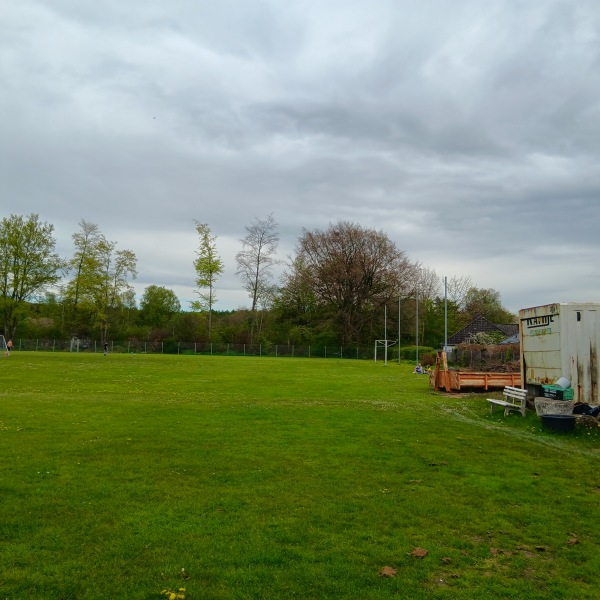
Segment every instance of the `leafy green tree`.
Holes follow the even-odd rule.
[[[168,288],[152,285],[146,288],[140,302],[141,316],[142,321],[147,325],[155,327],[163,327],[169,323],[173,317],[181,311],[181,305],[175,293]]]
[[[467,342],[467,343],[471,344],[484,345],[491,345],[500,343],[504,339],[506,338],[506,334],[498,331],[493,332],[478,332],[471,335]]]
[[[426,346],[437,348],[443,347],[445,335],[445,318],[446,306],[443,297],[437,297],[432,300],[427,300],[422,303],[422,318],[426,325],[420,330],[424,333],[420,336],[420,341]],[[454,303],[449,299],[447,304],[448,314],[448,335],[451,335],[456,329],[456,317],[457,311]]]
[[[198,296],[199,300],[191,302],[191,306],[193,310],[208,312],[208,332],[209,340],[211,340],[212,330],[212,315],[213,307],[216,301],[215,288],[215,283],[218,277],[224,270],[223,264],[217,252],[216,245],[216,236],[212,235],[209,226],[196,221],[196,230],[200,239],[200,244],[196,253],[197,257],[194,261],[194,266],[196,273],[195,285],[199,288],[195,291]]]
[[[119,315],[119,310],[130,308],[135,304],[133,289],[128,280],[130,276],[133,280],[137,275],[137,260],[135,254],[129,250],[116,250],[116,243],[103,240],[99,243],[100,271],[100,277],[99,284],[93,290],[96,313],[96,322],[101,332],[101,341],[107,340],[110,327],[112,323]]]
[[[74,247],[74,253],[68,264],[69,272],[73,274],[64,289],[63,300],[67,309],[69,325],[71,329],[71,334],[85,336],[92,325],[92,320],[95,313],[95,291],[101,287],[103,278],[102,265],[102,250],[106,242],[97,225],[81,219],[79,223],[80,230],[72,235]]]
[[[79,222],[80,230],[72,236],[75,250],[69,265],[73,275],[65,287],[64,300],[71,316],[72,333],[79,335],[86,335],[90,329],[98,327],[102,342],[108,338],[109,329],[122,330],[128,326],[131,314],[135,307],[135,294],[128,280],[137,276],[137,258],[131,250],[116,250],[116,243],[108,241],[96,225],[83,220]]]
[[[111,329],[113,333],[113,339],[123,339],[130,336],[137,337],[139,329],[137,329],[136,325],[139,319],[139,309],[137,308],[135,290],[128,283],[127,286],[121,293],[119,302],[112,315]]]
[[[0,221],[0,310],[3,320],[4,337],[14,337],[19,322],[27,312],[27,302],[32,301],[59,282],[65,263],[54,251],[56,242],[53,236],[54,227],[46,222],[42,223],[37,214],[32,214],[27,217],[13,215]]]
[[[173,334],[175,339],[188,341],[201,342],[206,341],[207,335],[207,315],[193,312],[180,312],[173,317]]]
[[[297,256],[292,259],[282,277],[283,284],[280,288],[275,298],[272,310],[279,338],[295,344],[312,342],[317,324],[324,315],[312,285],[310,271],[306,266],[301,256]]]
[[[471,287],[465,295],[464,306],[462,317],[462,326],[465,326],[478,316],[481,315],[493,323],[504,324],[515,323],[517,319],[516,315],[512,314],[502,306],[500,294],[497,290],[491,288],[485,289]]]

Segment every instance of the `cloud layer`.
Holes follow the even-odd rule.
[[[411,258],[445,276],[470,276],[477,286],[497,288],[509,310],[557,301],[599,301],[600,147],[600,8],[594,0],[533,2],[457,0],[344,2],[333,0],[213,2],[191,0],[84,3],[73,0],[11,1],[0,10],[0,111],[0,206],[3,215],[36,213],[54,225],[62,254],[72,252],[71,237],[82,219],[98,224],[104,235],[138,255],[138,292],[153,283],[175,290],[184,304],[193,299],[195,220],[210,224],[227,270],[217,285],[218,308],[235,308],[249,303],[235,275],[235,257],[250,221],[273,214],[280,227],[282,257],[291,252],[302,228],[322,228],[340,219],[383,230]]]

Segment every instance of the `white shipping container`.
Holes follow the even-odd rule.
[[[523,380],[530,396],[543,396],[541,385],[554,384],[562,376],[569,378],[574,389],[574,400],[593,404],[600,404],[598,385],[599,362],[598,345],[600,338],[600,304],[588,303],[558,303],[519,310],[521,351],[521,368]]]

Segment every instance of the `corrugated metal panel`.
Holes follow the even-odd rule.
[[[569,330],[565,340],[563,351],[563,360],[567,361],[569,376],[576,393],[577,400],[595,403],[598,399],[598,387],[597,383],[598,363],[597,345],[599,320],[595,305],[578,305],[572,308],[568,321],[569,325]]]

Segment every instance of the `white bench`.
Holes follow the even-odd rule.
[[[505,413],[504,411],[505,416],[509,414],[509,411],[513,410],[521,412],[522,416],[525,417],[527,394],[527,390],[510,386],[506,386],[503,391],[504,400],[494,399],[487,399],[491,406],[491,413],[493,413],[495,405],[504,407]]]

